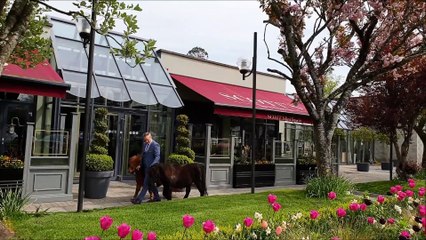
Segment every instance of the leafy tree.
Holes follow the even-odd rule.
[[[198,58],[204,59],[208,59],[208,54],[206,50],[200,47],[195,47],[193,48],[189,51],[188,51],[187,55],[192,56]]]
[[[426,56],[418,61],[413,62],[400,69],[396,78],[392,77],[390,73],[380,77],[383,81],[374,83],[363,89],[363,96],[355,100],[349,104],[348,110],[354,123],[370,127],[390,137],[390,141],[395,147],[399,163],[397,167],[397,172],[400,177],[405,177],[405,171],[404,171],[408,156],[411,138],[417,122],[421,114],[426,108],[426,81],[418,71],[411,72],[415,69],[420,69],[426,72]],[[401,145],[398,144],[398,135],[402,135],[402,141]]]
[[[398,68],[419,57],[426,54],[425,19],[426,2],[422,0],[403,1],[395,0],[386,1],[378,0],[347,0],[343,1],[297,0],[260,0],[261,8],[269,17],[268,23],[279,28],[281,35],[278,52],[281,56],[282,60],[275,59],[270,57],[268,48],[268,58],[282,66],[284,70],[274,69],[267,70],[279,74],[293,85],[300,100],[304,105],[313,120],[314,134],[317,161],[320,175],[328,175],[331,171],[331,165],[332,153],[331,146],[333,134],[340,114],[348,102],[353,91],[375,80],[379,76],[389,72],[396,73]],[[324,91],[326,77],[336,66],[345,66],[349,69],[341,85],[328,95]],[[308,28],[308,21],[313,24],[312,28]]]
[[[68,11],[56,8],[49,5],[49,1],[39,0],[0,0],[0,76],[6,63],[12,63],[17,64],[23,67],[30,67],[50,58],[51,52],[50,41],[42,36],[44,32],[44,27],[46,24],[46,20],[42,15],[43,12],[50,11],[55,11],[66,15],[71,16],[75,19],[80,16],[86,18],[92,26],[97,26],[96,31],[100,34],[111,37],[108,33],[115,27],[117,21],[121,21],[125,24],[126,28],[123,32],[123,40],[112,39],[122,46],[118,49],[114,49],[113,53],[126,59],[130,59],[137,64],[143,62],[146,57],[152,56],[152,51],[156,42],[152,40],[145,42],[145,48],[142,55],[136,47],[137,41],[128,37],[138,30],[136,15],[129,13],[134,10],[138,12],[142,10],[138,4],[128,4],[115,0],[87,0],[77,1],[73,4],[78,8],[78,11]],[[91,22],[91,17],[85,13],[91,12],[93,1],[95,2],[94,8],[99,21],[95,22]]]

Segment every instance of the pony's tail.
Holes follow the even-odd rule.
[[[204,193],[207,197],[208,195],[206,183],[206,168],[204,164],[200,164],[201,174],[201,183],[204,189]]]

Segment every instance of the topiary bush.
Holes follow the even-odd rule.
[[[176,152],[171,154],[168,159],[169,162],[176,164],[183,165],[181,164],[193,163],[195,158],[195,153],[190,147],[191,142],[190,141],[190,135],[189,131],[187,127],[189,120],[188,116],[184,115],[185,114],[181,114],[176,117],[178,124],[176,128]]]
[[[310,179],[307,184],[306,189],[306,195],[309,197],[323,198],[327,197],[329,192],[335,192],[339,196],[343,196],[350,192],[354,191],[354,184],[347,179],[338,176],[332,175],[328,175],[326,176],[318,177]]]
[[[107,117],[108,112],[106,108],[97,108],[95,112],[94,130],[95,130],[89,151],[86,157],[86,170],[91,171],[109,171],[113,170],[114,161],[111,156],[107,155],[108,151],[106,147],[107,147],[110,140],[106,132],[108,128]]]

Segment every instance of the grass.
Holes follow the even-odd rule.
[[[88,235],[100,235],[99,218],[104,215],[110,215],[114,220],[114,227],[124,222],[145,232],[150,231],[155,231],[161,239],[176,239],[183,230],[181,217],[185,214],[190,214],[195,217],[196,221],[192,231],[196,234],[201,234],[201,223],[208,219],[213,220],[220,229],[229,229],[234,227],[236,223],[241,222],[247,216],[253,217],[254,212],[261,212],[266,216],[273,213],[267,202],[268,193],[246,194],[204,197],[200,198],[180,199],[140,205],[78,213],[54,213],[38,217],[30,216],[12,220],[12,225],[18,239],[82,239]],[[306,198],[304,190],[280,190],[282,191],[271,191],[278,196],[278,201],[283,205],[282,212],[287,214],[325,207],[336,207],[348,198],[330,202],[326,199]],[[109,229],[102,239],[118,239],[115,229]]]
[[[355,188],[359,191],[361,192],[365,192],[379,194],[387,194],[391,186],[398,185],[398,184],[404,187],[404,189],[408,189],[408,183],[405,181],[397,180],[394,180],[390,181],[379,181],[375,182],[363,183],[356,184]],[[413,189],[418,190],[419,187],[425,187],[426,185],[425,180],[423,179],[416,179],[416,187]]]

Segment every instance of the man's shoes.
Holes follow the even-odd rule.
[[[131,202],[133,204],[141,204],[141,201],[135,200],[137,199],[132,199]]]
[[[162,200],[160,199],[151,199],[146,202],[159,202]]]

